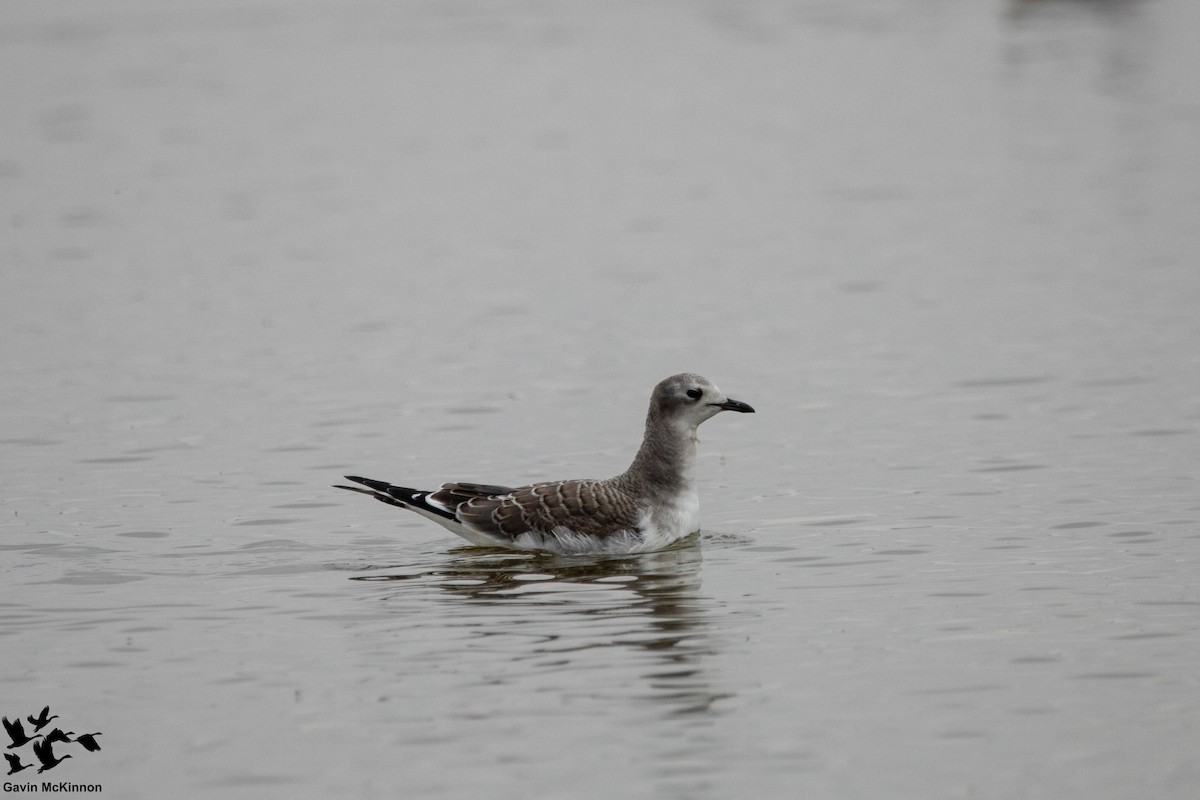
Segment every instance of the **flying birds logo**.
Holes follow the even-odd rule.
[[[13,776],[36,767],[36,774],[41,774],[56,768],[65,760],[101,751],[97,738],[103,734],[99,731],[77,734],[73,731],[64,731],[62,726],[49,727],[51,722],[60,716],[51,713],[48,705],[36,716],[29,714],[24,723],[19,715],[13,720],[3,716],[3,725],[11,742],[3,753],[8,765],[7,776]],[[101,791],[99,784],[56,783],[45,780],[39,790],[60,792]],[[4,785],[5,792],[38,791],[38,784],[15,784],[7,780]],[[32,749],[32,759],[27,753]]]

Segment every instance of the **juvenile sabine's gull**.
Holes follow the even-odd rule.
[[[728,397],[708,379],[688,372],[663,379],[653,390],[646,420],[644,439],[629,469],[617,476],[602,480],[577,479],[536,483],[516,488],[460,482],[444,483],[435,491],[416,490],[357,476],[344,476],[348,480],[366,487],[337,486],[425,516],[475,545],[571,554],[644,552],[660,549],[699,530],[699,506],[695,476],[697,426],[722,410],[752,413],[753,407]]]

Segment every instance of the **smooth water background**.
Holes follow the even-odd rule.
[[[1200,47],[1200,7],[1190,0],[994,2],[144,2],[4,3],[0,24],[0,604],[0,711],[10,717],[50,706],[73,731],[103,730],[101,753],[82,754],[40,777],[97,783],[113,797],[1193,798],[1200,780],[1200,312]],[[620,472],[636,448],[650,386],[678,370],[701,371],[760,413],[718,416],[702,428],[702,538],[666,553],[611,559],[554,558],[469,549],[429,522],[329,488],[346,471],[425,487],[450,478],[508,483]]]

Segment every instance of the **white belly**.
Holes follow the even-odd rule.
[[[693,489],[688,489],[676,497],[673,502],[666,504],[652,515],[646,528],[642,550],[652,550],[664,547],[675,541],[698,531],[700,527],[698,494]]]

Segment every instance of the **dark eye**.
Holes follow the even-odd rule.
[[[701,389],[697,388],[692,388],[686,391],[687,396],[693,400],[699,400],[703,394]]]

